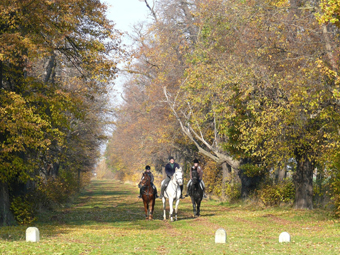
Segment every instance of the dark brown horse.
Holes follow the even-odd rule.
[[[203,198],[203,195],[204,191],[200,183],[199,179],[199,175],[196,168],[192,168],[192,180],[190,189],[189,194],[191,198],[192,202],[193,210],[194,217],[199,217],[200,215],[200,210],[201,202]]]
[[[144,171],[141,182],[139,184],[140,187],[144,187],[143,189],[142,196],[144,207],[146,219],[153,219],[153,214],[155,202],[155,192],[151,184],[151,177],[145,172]]]

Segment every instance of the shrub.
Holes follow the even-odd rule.
[[[35,213],[32,202],[30,202],[28,198],[29,194],[25,196],[20,196],[16,197],[12,200],[10,208],[18,224],[23,225],[30,224],[35,221],[36,221],[36,217],[34,217]]]
[[[335,153],[326,164],[325,176],[327,179],[327,184],[329,185],[330,195],[334,205],[334,213],[335,217],[339,217],[340,219],[340,153]]]
[[[221,196],[222,192],[222,179],[221,172],[218,168],[215,162],[211,161],[207,161],[203,168],[204,174],[204,175],[203,179],[206,187],[206,191],[207,193],[211,193],[218,196]]]
[[[330,185],[332,193],[331,199],[333,200],[334,204],[334,213],[336,217],[340,217],[340,173],[338,170],[334,170],[333,173],[333,175],[331,179],[331,183]]]
[[[236,182],[234,183],[226,183],[225,192],[228,201],[233,201],[239,199],[241,196],[241,183]]]
[[[274,185],[265,184],[261,189],[257,191],[257,194],[262,203],[266,206],[276,206],[283,202],[285,203],[289,203],[293,201],[295,196],[295,188],[293,182],[290,180],[286,180],[284,181]]]

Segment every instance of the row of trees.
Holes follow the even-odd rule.
[[[249,195],[249,183],[264,181],[276,171],[279,179],[283,179],[288,165],[292,166],[295,195],[294,208],[313,208],[313,174],[323,178],[331,184],[336,206],[339,205],[338,195],[339,135],[340,114],[339,103],[338,54],[339,50],[338,31],[339,4],[331,1],[276,1],[169,0],[155,1],[154,5],[145,1],[154,21],[136,26],[133,38],[138,46],[133,55],[135,59],[126,68],[130,74],[125,86],[124,103],[117,109],[116,128],[107,150],[108,163],[113,168],[131,175],[131,169],[140,169],[143,164],[153,164],[159,172],[168,155],[177,155],[181,163],[189,162],[199,154],[206,162],[213,161],[221,168],[220,177],[222,191],[226,191],[229,184],[237,178],[242,183],[242,196]],[[229,195],[222,192],[222,196]]]
[[[0,178],[0,225],[7,225],[14,222],[14,218],[21,223],[29,222],[35,215],[30,215],[34,210],[50,204],[64,202],[88,180],[99,155],[99,147],[105,137],[105,116],[108,89],[116,74],[116,60],[118,60],[120,34],[115,30],[113,25],[105,16],[106,6],[98,0],[72,0],[58,1],[36,0],[5,0],[0,2]],[[30,213],[22,215],[25,210]]]

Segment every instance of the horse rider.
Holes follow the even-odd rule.
[[[187,184],[187,194],[184,196],[186,197],[190,195],[188,194],[191,188],[192,178],[192,171],[195,170],[197,171],[199,179],[199,182],[202,183],[203,189],[205,191],[205,185],[202,178],[203,178],[203,171],[201,167],[200,165],[199,167],[199,163],[198,159],[194,159],[193,164],[194,162],[194,167],[193,165],[190,169],[190,179],[188,183]],[[206,198],[207,198],[205,192],[203,193],[203,197]]]
[[[145,173],[147,173],[150,177],[151,181],[151,185],[153,188],[155,192],[155,197],[158,198],[157,192],[157,188],[156,187],[153,183],[154,179],[154,177],[150,170],[151,170],[150,166],[148,164],[145,168]],[[138,198],[142,198],[142,195],[144,190],[144,186],[141,186],[140,189],[140,196],[139,194]],[[141,182],[143,178],[143,174],[141,180]]]
[[[163,185],[161,187],[161,193],[160,198],[163,198],[164,196],[164,192],[171,179],[171,178],[175,172],[175,169],[180,167],[178,163],[175,163],[174,159],[171,155],[169,158],[169,162],[165,167],[165,172],[167,176],[164,181]],[[180,199],[184,199],[183,195],[182,194],[183,189],[183,185],[180,185],[181,195]]]

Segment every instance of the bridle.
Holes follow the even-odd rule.
[[[178,177],[178,173],[183,173],[180,171],[176,171],[173,176],[174,181],[178,184],[176,185],[182,185],[183,183],[183,178],[181,174],[181,177]]]
[[[143,180],[142,178],[141,183],[143,186],[149,183],[150,182],[151,184],[151,177],[147,174],[143,174]]]

